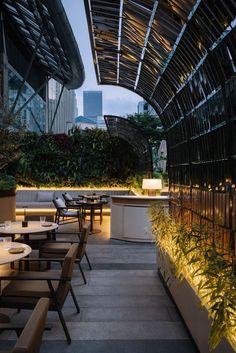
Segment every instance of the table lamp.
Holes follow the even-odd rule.
[[[148,190],[148,196],[156,196],[156,190],[161,190],[162,188],[162,180],[160,179],[143,179],[142,182],[142,189]]]

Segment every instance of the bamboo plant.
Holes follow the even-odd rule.
[[[171,261],[174,267],[174,274],[176,278],[181,279],[186,278],[190,284],[197,293],[202,303],[207,309],[212,320],[211,329],[209,337],[209,347],[210,351],[214,350],[218,345],[224,335],[236,351],[236,279],[233,259],[228,257],[216,245],[217,229],[212,237],[212,231],[203,226],[198,225],[190,227],[174,220],[169,213],[165,212],[160,206],[154,205],[150,208],[150,216],[152,223],[152,231],[156,241],[157,246],[161,249],[162,254],[167,254]]]

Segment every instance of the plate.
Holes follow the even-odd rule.
[[[7,251],[11,254],[17,254],[22,253],[26,250],[24,249],[26,248],[20,247],[16,248],[12,248]]]
[[[51,227],[52,225],[52,223],[44,223],[40,226],[45,227]]]

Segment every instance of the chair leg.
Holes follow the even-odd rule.
[[[92,270],[92,267],[90,262],[86,251],[85,250],[85,254],[84,254],[88,264],[90,270]]]
[[[70,286],[70,292],[76,308],[78,313],[80,313],[80,308],[77,301],[75,294],[71,285]]]
[[[69,344],[71,343],[71,339],[66,323],[63,315],[61,310],[57,305],[56,308],[57,306],[57,310],[59,317],[59,318],[63,327],[64,332],[66,336],[67,342]]]
[[[57,310],[59,317],[60,320],[68,343],[69,344],[71,343],[71,339],[66,323],[58,302],[56,294],[54,289],[50,280],[47,280],[48,286],[50,290],[53,302],[54,302],[55,308]]]
[[[103,213],[102,208],[101,206],[100,213],[100,226],[102,223],[103,217]]]
[[[88,283],[87,282],[87,281],[82,268],[80,262],[78,262],[79,269],[83,278],[84,284]]]

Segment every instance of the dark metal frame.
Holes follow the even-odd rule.
[[[120,117],[111,115],[105,115],[104,118],[109,134],[114,137],[118,137],[124,140],[131,145],[132,148],[139,158],[139,167],[141,172],[145,174],[149,177],[152,177],[153,171],[152,154],[150,144],[146,138],[143,134],[141,129],[136,125],[132,122],[125,118]]]
[[[167,135],[168,158],[171,200],[170,205],[175,214],[190,225],[195,223],[207,225],[211,230],[219,229],[218,247],[235,262],[236,223],[235,219],[236,211],[236,100],[236,52],[235,48],[236,38],[236,4],[234,0],[200,1],[202,0],[158,1],[158,7],[156,1],[143,1],[135,0],[129,1],[113,0],[109,7],[106,0],[84,0],[85,4],[98,83],[105,84],[119,85],[136,92],[152,105],[160,117]]]
[[[44,71],[46,76],[52,76],[56,71],[55,79],[60,82],[65,84],[66,88],[71,89],[77,88],[81,86],[84,80],[84,70],[79,50],[68,20],[60,0],[46,0],[42,2],[41,0],[2,0],[0,6],[0,10],[3,14],[6,31],[13,39],[17,43],[17,47],[22,47],[21,51],[27,56],[30,62],[27,75],[34,61],[42,71]]]

